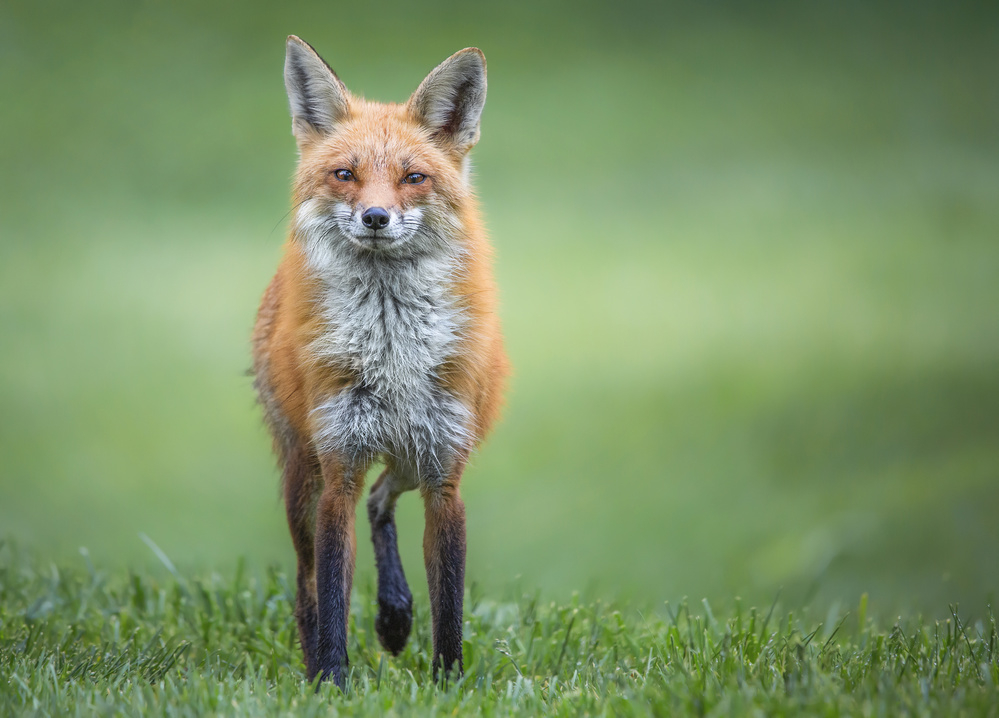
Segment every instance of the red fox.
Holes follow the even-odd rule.
[[[354,96],[310,45],[292,35],[287,42],[284,76],[300,158],[294,180],[291,230],[279,268],[263,296],[253,334],[254,383],[283,473],[283,496],[297,559],[296,615],[308,678],[331,679],[343,689],[347,670],[347,623],[355,555],[355,510],[370,463],[380,459],[387,467],[372,487],[367,504],[378,573],[377,633],[384,648],[396,655],[404,648],[412,626],[412,600],[397,550],[394,508],[400,493],[419,488],[425,507],[424,557],[432,609],[434,679],[462,671],[462,624],[465,560],[465,511],[458,487],[468,457],[496,420],[507,367],[497,316],[490,251],[469,181],[468,153],[478,140],[486,90],[485,57],[476,47],[459,51],[432,70],[405,104],[380,104]]]

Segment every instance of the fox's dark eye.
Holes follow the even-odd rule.
[[[338,169],[334,171],[334,174],[338,180],[346,182],[355,180],[355,177],[351,171],[346,169]]]
[[[406,175],[403,181],[408,184],[419,184],[425,181],[426,175],[419,173],[411,173]]]

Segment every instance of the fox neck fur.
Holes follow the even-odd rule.
[[[319,447],[364,460],[384,454],[409,467],[425,481],[442,477],[455,454],[472,448],[471,411],[439,385],[438,368],[458,352],[469,322],[453,291],[454,280],[463,270],[461,243],[421,236],[404,255],[358,248],[329,224],[328,215],[307,201],[297,211],[297,233],[318,288],[317,307],[323,318],[322,329],[308,351],[316,363],[348,367],[356,376],[355,382],[314,409]]]

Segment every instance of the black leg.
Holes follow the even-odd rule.
[[[466,545],[465,536],[465,511],[455,483],[440,488],[424,490],[426,522],[424,540],[424,554],[428,580],[433,622],[433,659],[434,679],[438,680],[441,668],[446,679],[452,672],[458,676],[463,672],[462,649],[463,598]]]
[[[342,465],[324,462],[323,475],[325,486],[317,507],[316,522],[316,577],[318,630],[317,635],[317,667],[322,680],[331,679],[343,690],[348,666],[347,647],[347,628],[355,555],[354,515],[363,471],[345,471]]]
[[[372,488],[367,506],[371,527],[378,578],[378,614],[376,620],[376,630],[382,646],[394,655],[398,655],[406,645],[412,626],[412,596],[408,586],[398,552],[394,510],[399,491],[390,469],[386,469]]]

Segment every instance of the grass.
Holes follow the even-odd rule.
[[[762,610],[743,605],[736,597],[724,611],[702,603],[657,606],[646,612],[578,596],[558,604],[508,589],[505,601],[482,598],[473,588],[466,600],[465,677],[446,688],[432,684],[429,666],[429,619],[426,605],[417,605],[413,637],[398,659],[385,655],[374,637],[374,594],[370,587],[358,587],[353,595],[349,652],[353,667],[345,696],[325,685],[315,694],[303,677],[292,610],[293,588],[284,572],[240,563],[234,574],[183,575],[166,560],[169,571],[108,573],[92,565],[89,554],[70,564],[48,564],[8,543],[0,545],[0,715],[326,715],[331,712],[353,715],[752,715],[999,715],[999,633],[991,609],[985,618],[970,624],[954,607],[946,621],[907,618],[885,626],[868,617],[866,594],[853,610],[814,617],[808,610],[789,614],[776,603]]]

